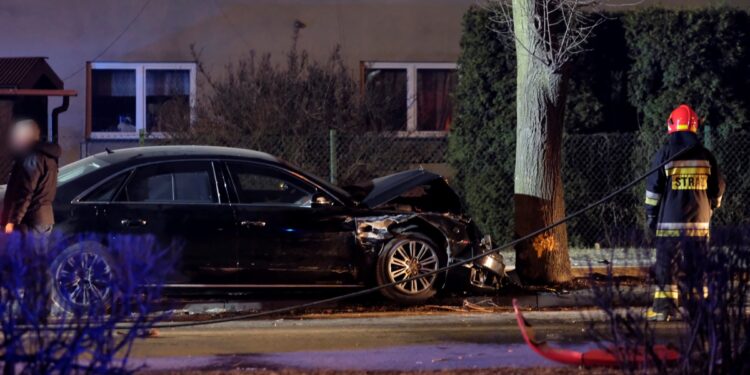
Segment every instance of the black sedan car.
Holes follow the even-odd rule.
[[[489,246],[463,209],[459,198],[441,176],[422,170],[411,170],[376,179],[364,184],[344,190],[265,153],[239,149],[202,146],[158,146],[109,151],[86,158],[61,168],[55,205],[56,229],[64,233],[151,234],[164,243],[180,243],[177,275],[165,286],[170,289],[239,290],[251,288],[357,288],[394,282],[437,269],[459,259],[477,254]],[[433,296],[444,283],[444,276],[434,275],[382,290],[385,296],[401,303],[420,303]],[[463,269],[476,285],[485,285],[503,275],[502,259],[498,254]],[[69,304],[87,304],[80,296],[95,294],[73,290],[88,287],[82,283],[62,291]],[[92,265],[106,263],[104,259],[87,260]],[[57,267],[71,266],[74,262],[56,262]],[[70,273],[54,269],[53,274]]]

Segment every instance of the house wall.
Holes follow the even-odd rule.
[[[298,20],[307,25],[300,33],[299,46],[309,52],[313,59],[326,59],[337,45],[341,46],[342,55],[353,75],[358,73],[361,61],[455,62],[458,56],[462,14],[478,0],[134,0],[74,0],[58,1],[36,0],[2,0],[0,4],[0,52],[7,56],[47,56],[50,65],[64,81],[66,88],[78,90],[79,96],[71,100],[70,109],[60,116],[60,142],[65,150],[62,162],[67,163],[79,157],[84,135],[85,103],[85,65],[87,61],[148,62],[171,62],[192,60],[190,45],[199,50],[208,70],[213,74],[221,74],[226,64],[248,55],[251,50],[261,53],[270,53],[278,63],[290,47],[294,21]],[[670,6],[701,5],[715,2],[668,0],[658,2],[646,0],[639,5],[645,6],[657,3]],[[727,0],[720,3],[747,7],[748,0]],[[50,109],[60,104],[60,98],[52,98],[50,102]],[[202,90],[199,80],[198,96]]]

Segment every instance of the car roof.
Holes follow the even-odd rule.
[[[177,145],[173,146],[150,146],[120,149],[98,153],[96,157],[107,162],[114,163],[147,159],[175,157],[222,157],[250,159],[256,159],[260,161],[278,163],[283,163],[281,160],[269,154],[258,151],[236,148],[213,146]]]
[[[252,150],[237,148],[215,146],[173,145],[171,146],[148,146],[113,150],[99,153],[91,156],[110,164],[117,164],[122,163],[129,165],[173,158],[209,158],[214,159],[219,158],[248,160],[278,165],[301,174],[328,190],[336,193],[340,199],[350,200],[349,193],[325,180],[295,168],[281,159],[263,152]]]

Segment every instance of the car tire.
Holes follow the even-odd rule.
[[[378,285],[382,286],[420,274],[436,270],[445,264],[445,256],[438,245],[428,237],[419,233],[405,233],[390,240],[384,247],[377,261],[376,274],[376,280]],[[381,289],[381,294],[389,299],[402,304],[413,305],[422,304],[435,295],[441,279],[439,273],[425,278]]]
[[[98,313],[106,311],[112,304],[115,298],[114,282],[116,277],[115,264],[106,247],[97,241],[82,241],[70,244],[53,261],[50,268],[52,287],[52,294],[53,302],[64,311],[70,313]]]

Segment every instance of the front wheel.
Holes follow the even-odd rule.
[[[406,233],[393,239],[386,244],[377,262],[376,277],[378,285],[384,285],[394,283],[438,270],[443,263],[439,247],[428,237],[418,233]],[[438,282],[438,274],[433,274],[424,277],[406,281],[387,288],[381,289],[381,293],[386,297],[397,302],[407,304],[418,304],[423,303],[436,294],[436,286]]]

